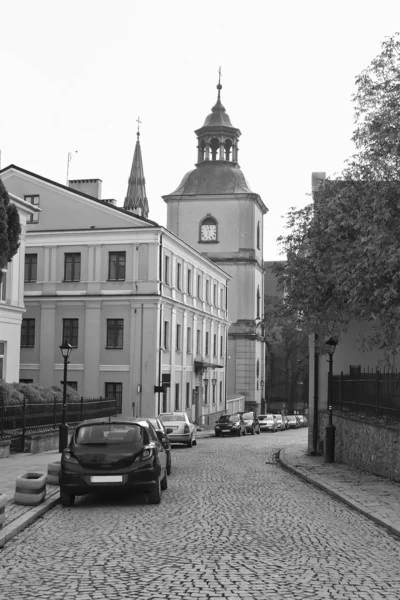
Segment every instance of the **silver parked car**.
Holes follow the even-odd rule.
[[[258,416],[261,431],[269,431],[276,432],[278,427],[277,426],[275,415],[271,414],[262,414]]]
[[[197,433],[197,426],[185,412],[175,412],[171,413],[160,413],[159,418],[165,427],[172,430],[168,435],[171,444],[179,443],[180,444],[184,444],[190,447],[197,444],[196,431]]]

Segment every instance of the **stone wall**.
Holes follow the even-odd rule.
[[[400,424],[394,423],[390,424],[371,418],[354,415],[348,415],[333,412],[333,423],[336,427],[335,436],[335,462],[341,462],[367,471],[376,475],[400,482]],[[328,411],[321,411],[319,422],[320,427],[319,434],[320,440],[324,442],[325,428],[328,423]]]

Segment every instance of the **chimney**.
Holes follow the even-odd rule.
[[[84,193],[93,197],[100,200],[101,198],[101,194],[102,180],[98,179],[83,179],[81,180],[69,180],[69,187],[78,191]]]

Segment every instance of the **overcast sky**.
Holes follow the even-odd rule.
[[[338,172],[352,152],[353,112],[351,99],[355,78],[380,51],[381,42],[400,28],[400,0],[353,0],[330,2],[306,0],[113,0],[18,0],[1,4],[1,65],[0,142],[2,168],[11,163],[65,184],[68,152],[78,150],[70,164],[69,178],[100,178],[103,182],[103,198],[117,198],[117,205],[123,205],[136,139],[136,118],[141,118],[141,142],[150,212],[148,217],[166,226],[166,206],[161,197],[174,191],[187,171],[193,169],[197,158],[195,129],[201,127],[217,98],[218,69],[221,64],[223,76],[221,98],[233,125],[241,130],[239,162],[251,189],[261,196],[269,211],[264,220],[264,258],[269,261],[280,258],[276,238],[283,233],[284,215],[291,206],[300,207],[309,202],[312,171]]]

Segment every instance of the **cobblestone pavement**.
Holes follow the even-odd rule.
[[[176,447],[173,451],[173,471],[159,506],[149,505],[146,497],[108,499],[91,496],[79,498],[75,507],[66,509],[58,506],[8,542],[0,553],[0,598],[14,599],[89,600],[135,599],[144,600],[231,599],[318,600],[329,599],[352,600],[398,600],[400,596],[400,541],[385,530],[279,466],[276,459],[279,449],[288,444],[305,440],[306,429],[272,434],[264,434],[239,438],[202,438],[193,449]]]

